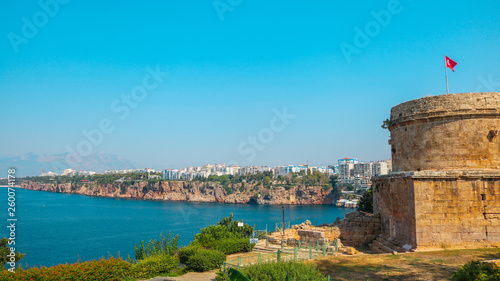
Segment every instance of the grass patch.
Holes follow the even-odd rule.
[[[402,257],[399,255],[387,255],[386,258],[389,259],[393,260],[394,259],[399,259]]]
[[[316,265],[320,272],[327,275],[335,276],[335,280],[343,281],[352,280],[427,280],[450,280],[451,276],[466,263],[472,260],[479,260],[500,259],[500,249],[494,248],[487,248],[483,249],[448,250],[408,253],[403,253],[396,255],[369,255],[369,254],[349,256],[340,255],[322,258],[303,262]]]

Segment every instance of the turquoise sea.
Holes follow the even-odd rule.
[[[26,190],[16,188],[16,250],[27,254],[22,261],[22,266],[50,266],[62,263],[74,263],[80,257],[81,261],[97,259],[110,253],[114,256],[119,252],[122,257],[134,256],[134,245],[144,239],[146,243],[151,239],[158,239],[161,232],[165,234],[169,232],[180,235],[180,245],[188,245],[200,228],[217,223],[223,217],[233,212],[235,219],[243,219],[247,224],[255,225],[257,229],[265,229],[267,224],[269,229],[274,229],[276,223],[282,220],[282,206],[234,204],[199,203],[151,201],[107,198]],[[285,205],[285,220],[295,224],[300,223],[308,219],[314,224],[334,222],[337,217],[342,218],[353,209],[339,208],[331,205],[291,206]],[[0,234],[4,237],[9,236],[7,209],[7,188],[0,189],[4,213],[4,225]]]

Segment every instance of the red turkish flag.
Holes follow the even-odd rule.
[[[445,59],[446,67],[450,68],[454,73],[454,68],[457,64],[456,62],[452,60],[448,57],[445,54]]]

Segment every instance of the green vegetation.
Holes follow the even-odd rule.
[[[180,261],[184,263],[191,269],[197,271],[205,271],[214,269],[220,267],[226,259],[226,255],[236,253],[249,251],[251,249],[249,239],[254,230],[254,228],[246,224],[238,228],[239,221],[234,220],[233,213],[229,216],[224,218],[217,224],[201,229],[199,233],[195,235],[193,242],[189,246],[179,249],[178,254]]]
[[[386,119],[385,121],[384,119],[382,126],[381,124],[381,128],[386,129],[388,129],[390,127],[391,123],[392,122],[388,119]]]
[[[206,249],[200,248],[191,256],[190,256],[186,264],[192,269],[199,272],[202,272],[214,269],[220,267],[224,263],[226,259],[226,255],[222,252],[217,250]]]
[[[161,274],[165,274],[170,272],[178,267],[180,263],[178,255],[177,257],[179,234],[172,238],[170,231],[166,238],[161,232],[159,240],[153,239],[150,240],[146,247],[144,247],[144,241],[141,241],[139,245],[135,244],[135,261],[128,257],[131,266],[127,274],[128,276],[136,278],[148,278],[157,276]]]
[[[471,280],[482,281],[495,281],[500,280],[500,268],[496,264],[490,263],[484,263],[476,260],[472,260],[466,264],[455,273],[452,276],[451,280],[456,281],[467,281]]]
[[[197,245],[195,246],[187,246],[180,249],[178,253],[180,260],[181,263],[185,263],[188,261],[190,257],[196,253],[201,249],[205,249],[202,247]]]
[[[5,270],[0,272],[0,280],[72,280],[76,281],[83,280],[94,280],[98,281],[103,280],[108,280],[115,281],[122,280],[126,277],[131,266],[129,263],[119,258],[109,257],[111,258],[84,262],[82,263],[78,262],[73,264],[63,264],[51,267],[50,268],[44,267],[39,268],[35,267],[28,269],[17,269],[15,273],[13,274]]]
[[[368,213],[373,213],[373,197],[372,188],[370,188],[361,198],[358,203],[357,209],[358,211],[362,211]]]
[[[141,241],[139,248],[137,244],[135,246],[135,259],[138,261],[152,256],[163,255],[169,256],[174,254],[178,249],[178,245],[179,235],[177,235],[172,239],[170,231],[167,236],[168,237],[164,237],[162,232],[160,235],[160,240],[152,239],[149,242],[146,248],[144,246],[144,241]]]
[[[11,262],[11,257],[7,256],[11,254],[10,247],[14,247],[8,244],[9,240],[9,239],[5,238],[1,238],[3,239],[0,239],[0,263],[2,266],[2,270],[6,270],[6,267],[7,263]],[[14,257],[14,261],[17,266],[18,262],[26,255],[18,252],[15,252]]]
[[[56,176],[52,177],[48,176],[43,176],[25,177],[24,179],[40,183],[52,183],[56,184],[69,183],[80,185],[86,182],[91,182],[97,184],[111,184],[118,180],[123,180],[123,184],[131,183],[137,181],[147,181],[153,183],[161,181],[161,173],[149,173],[146,172],[142,173],[135,173],[113,174],[96,174],[87,176],[83,175],[69,176]],[[159,178],[149,179],[150,176],[159,176]]]
[[[132,265],[127,273],[131,277],[144,279],[145,278],[151,278],[163,274],[168,273],[179,266],[179,257],[171,255],[165,255],[160,254],[156,255],[152,255],[140,260],[136,263]]]
[[[254,228],[247,224],[245,224],[241,227],[237,226],[240,221],[235,220],[232,212],[229,217],[225,217],[216,225],[212,225],[206,228],[200,230],[200,233],[196,234],[194,241],[195,243],[199,243],[204,246],[210,246],[209,244],[211,241],[234,237],[235,238],[250,237],[254,229]]]
[[[256,244],[249,245],[249,239],[247,238],[227,238],[229,239],[224,239],[216,242],[212,244],[212,248],[222,252],[228,255],[230,254],[243,252],[247,252],[250,250],[250,246],[253,248]]]
[[[233,268],[231,268],[228,270],[228,274],[231,281],[250,281],[250,279],[249,279],[245,276],[239,271]]]
[[[298,262],[272,262],[270,263],[256,264],[240,269],[240,273],[250,280],[288,280],[292,281],[297,280],[324,281],[328,279],[320,273],[316,267]],[[223,273],[222,271],[217,273],[215,281],[222,281],[237,280],[229,278],[229,273]]]

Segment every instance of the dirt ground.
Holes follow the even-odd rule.
[[[427,252],[407,253],[395,255],[389,254],[360,254],[352,256],[343,255],[322,257],[312,260],[303,261],[305,264],[315,264],[323,274],[332,276],[332,280],[346,281],[349,280],[410,280],[408,281],[419,280],[425,281],[434,280],[449,280],[453,273],[469,260],[485,260],[500,259],[500,249],[492,248],[484,249],[447,250]],[[191,272],[182,276],[174,277],[157,277],[149,280],[152,281],[176,280],[178,281],[210,281],[215,279],[215,271],[200,273]],[[239,256],[243,258],[251,256],[251,253],[242,253],[228,256],[228,260],[233,259]]]
[[[453,273],[469,260],[481,260],[500,259],[500,249],[492,248],[484,249],[448,250],[426,252],[408,253],[395,255],[389,254],[363,254],[352,256],[332,256],[305,261],[303,263],[311,264],[315,264],[322,273],[331,276],[333,280],[426,280],[449,280]]]

